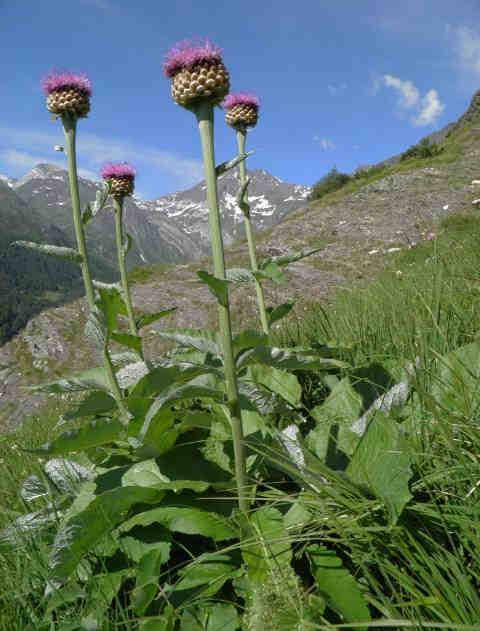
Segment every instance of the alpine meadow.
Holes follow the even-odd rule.
[[[422,94],[414,83],[386,73],[373,78],[370,100],[391,89],[398,95],[396,125],[417,129],[414,144],[396,143],[397,156],[350,169],[346,160],[328,166],[311,186],[296,176],[297,185],[272,175],[261,165],[266,138],[287,166],[295,162],[289,151],[312,87],[297,92],[287,84],[303,62],[293,43],[288,52],[293,64],[271,69],[267,38],[254,40],[265,49],[265,61],[247,50],[256,30],[244,6],[227,8],[237,27],[229,31],[233,52],[240,39],[244,51],[236,61],[227,36],[186,38],[168,48],[168,19],[157,46],[164,49],[163,74],[149,79],[165,88],[157,117],[151,117],[137,95],[133,106],[151,141],[161,143],[171,97],[179,124],[179,150],[142,151],[131,141],[118,139],[100,150],[88,124],[118,114],[131,98],[111,97],[111,112],[95,102],[114,87],[77,67],[46,69],[28,107],[50,118],[50,132],[36,135],[37,144],[59,133],[54,163],[18,157],[18,170],[0,178],[0,288],[0,464],[0,631],[151,631],[480,630],[480,93],[470,89],[458,120],[421,136],[421,128],[436,124],[445,109],[436,88]],[[174,175],[185,189],[147,202],[138,191],[148,186],[141,159],[161,170],[173,155],[181,164]],[[264,74],[273,95],[268,108],[257,82],[238,91],[235,70],[241,65]],[[82,1],[82,14],[115,15],[122,3]],[[255,145],[261,129],[269,127],[276,106],[292,115]],[[480,69],[480,34],[476,49],[472,32],[462,57]],[[125,54],[125,91],[129,84],[127,56],[131,46],[117,33],[118,48],[104,65]],[[314,136],[325,156],[342,142]],[[383,21],[393,41],[405,35],[397,22]],[[331,83],[327,93],[338,102],[348,84]],[[193,23],[188,1],[182,9],[187,35]],[[280,39],[293,17],[276,16]],[[95,152],[99,163],[95,174],[85,167]],[[184,145],[184,131],[194,149],[191,156]],[[59,14],[65,29],[76,28]],[[120,131],[129,137],[128,118]],[[230,156],[221,161],[225,142]]]

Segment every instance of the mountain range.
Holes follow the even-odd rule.
[[[31,252],[9,247],[10,243],[17,240],[41,241],[58,245],[74,246],[74,241],[67,171],[54,165],[38,164],[21,178],[15,179],[0,175],[0,218],[3,228],[0,243],[0,287],[4,302],[0,309],[0,341],[9,338],[35,313],[47,306],[70,299],[81,292],[78,269],[72,265],[49,261]],[[201,182],[192,188],[147,201],[137,197],[127,198],[125,208],[126,230],[134,239],[127,263],[130,268],[145,264],[162,263],[183,263],[201,258],[209,253],[208,228],[208,210],[205,199],[205,184]],[[303,204],[310,191],[308,187],[286,183],[264,171],[250,172],[252,219],[258,229],[267,228],[282,220],[286,214]],[[95,275],[101,280],[108,281],[117,277],[113,214],[106,208],[87,228],[89,250]],[[228,245],[244,235],[240,211],[235,200],[239,185],[236,171],[229,171],[219,178],[219,193],[225,241]],[[100,184],[80,177],[80,194],[83,205],[94,200]]]

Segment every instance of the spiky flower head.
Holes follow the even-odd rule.
[[[101,170],[101,177],[110,184],[110,195],[116,199],[122,199],[126,196],[132,195],[134,190],[134,185],[136,172],[133,166],[125,162],[120,163],[109,163],[103,166]]]
[[[91,82],[87,75],[75,73],[70,71],[51,71],[42,81],[42,88],[47,98],[46,103],[49,111],[58,116],[69,114],[78,118],[82,118],[87,116],[90,109],[90,99],[92,92]]]
[[[229,91],[229,74],[222,60],[222,50],[207,39],[204,40],[184,40],[178,43],[167,53],[163,66],[164,74],[172,80],[171,93],[174,100],[180,105],[187,107],[194,106],[197,101],[208,100],[214,105],[219,104]]]
[[[249,127],[254,127],[258,121],[258,115],[260,104],[258,96],[252,93],[235,93],[227,95],[222,104],[225,111],[225,121],[232,127],[238,129]]]

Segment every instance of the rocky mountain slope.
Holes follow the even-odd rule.
[[[17,239],[41,241],[70,246],[74,245],[67,171],[49,164],[39,164],[19,180],[0,176],[0,218],[3,228],[0,243],[0,285],[2,296],[8,297],[0,308],[0,340],[7,338],[25,324],[29,318],[47,305],[61,302],[79,291],[79,274],[75,267],[41,262],[32,254],[9,248],[8,244]],[[208,214],[205,202],[205,185],[200,183],[195,187],[150,201],[133,198],[126,201],[125,219],[127,232],[133,237],[133,246],[128,257],[129,268],[150,263],[176,263],[194,260],[208,253]],[[309,188],[285,183],[264,171],[253,171],[252,176],[252,217],[259,229],[275,224],[289,212],[302,204],[309,192]],[[117,278],[113,215],[105,209],[86,229],[93,269],[98,279],[107,281]],[[235,175],[230,172],[221,178],[219,189],[223,209],[226,241],[230,243],[242,234],[242,226],[238,212],[234,212],[238,182]],[[83,204],[94,200],[98,187],[97,183],[80,178],[80,193]],[[25,299],[19,302],[13,295],[9,285],[21,288]],[[25,264],[19,265],[20,257]],[[31,269],[34,275],[28,278]]]
[[[411,248],[424,239],[442,218],[456,212],[477,211],[472,202],[475,196],[472,180],[480,178],[480,104],[474,99],[474,111],[467,122],[463,119],[451,128],[442,153],[434,158],[407,161],[385,167],[384,171],[350,183],[343,189],[288,214],[284,220],[259,234],[259,248],[261,256],[277,255],[307,247],[323,247],[320,252],[291,266],[289,285],[266,285],[267,303],[274,304],[290,299],[297,299],[296,314],[301,315],[309,302],[327,299],[333,290],[374,276],[399,249]],[[34,318],[16,338],[0,349],[3,384],[0,388],[0,424],[14,426],[26,414],[33,413],[46,403],[44,398],[24,395],[23,386],[34,381],[42,381],[92,363],[91,351],[82,342],[84,309],[82,300],[47,311]],[[209,265],[207,261],[152,269],[134,275],[138,280],[132,290],[136,309],[147,312],[177,305],[177,313],[146,330],[145,341],[150,356],[158,355],[160,347],[154,333],[155,327],[215,327],[215,305],[206,288],[195,281],[195,270]],[[255,296],[250,287],[232,291],[234,320],[237,327],[255,317]],[[227,257],[230,267],[247,262],[245,243],[236,243],[228,249]],[[240,223],[230,216],[232,226]]]

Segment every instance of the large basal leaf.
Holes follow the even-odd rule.
[[[168,330],[156,331],[155,334],[158,335],[164,339],[175,342],[181,347],[192,348],[203,353],[210,353],[217,356],[220,352],[220,349],[217,340],[216,333],[203,330],[191,329],[176,329],[174,330]]]
[[[44,466],[44,471],[49,480],[55,485],[56,489],[63,493],[73,494],[77,493],[80,483],[94,479],[94,472],[86,467],[74,461],[61,458],[54,458],[47,461]]]
[[[205,283],[208,287],[213,296],[214,296],[220,305],[227,308],[228,302],[228,289],[229,281],[225,279],[220,279],[209,273],[205,271],[198,271],[197,274],[201,281]]]
[[[209,502],[199,498],[197,501],[198,507],[192,506],[182,506],[180,501],[178,506],[172,505],[161,505],[155,508],[136,514],[122,525],[121,530],[127,532],[136,526],[146,526],[157,523],[172,531],[190,535],[199,535],[211,538],[216,541],[222,541],[238,538],[238,528],[230,519],[214,512],[209,506]],[[221,499],[216,503],[222,503]]]
[[[64,393],[79,392],[93,390],[98,390],[109,391],[109,385],[103,367],[98,367],[76,373],[64,378],[51,382],[30,387],[32,391],[36,391],[56,393]]]
[[[248,579],[254,585],[262,585],[273,573],[281,581],[282,573],[289,574],[292,555],[290,541],[280,511],[272,507],[265,507],[258,510],[251,515],[249,523],[249,536],[243,540],[242,553],[248,568]]]
[[[163,496],[153,489],[137,487],[122,487],[104,493],[92,500],[85,509],[66,522],[57,533],[54,542],[50,562],[53,578],[62,579],[69,577],[83,557],[105,536],[127,517],[130,510],[135,504],[153,503]]]
[[[470,417],[474,411],[478,410],[480,399],[480,342],[473,343],[463,346],[437,359],[437,366],[433,376],[431,394],[437,404],[450,414]]]
[[[349,455],[353,452],[360,439],[358,435],[351,432],[349,428],[361,413],[363,404],[361,395],[352,387],[349,378],[345,377],[334,386],[324,403],[313,408],[309,413],[316,420],[316,426],[309,434],[307,438],[307,444],[320,460],[331,462],[336,451],[340,450]]]
[[[138,330],[144,327],[148,326],[161,319],[170,315],[176,311],[177,307],[166,309],[159,311],[151,313],[143,314],[139,315],[136,319],[136,325]]]
[[[179,571],[179,580],[174,586],[174,591],[188,590],[199,587],[203,587],[201,593],[203,598],[212,596],[222,588],[226,581],[237,577],[243,574],[243,570],[238,567],[229,555],[223,554],[211,554],[201,558],[195,559],[194,561]]]
[[[85,417],[105,414],[113,411],[116,407],[115,399],[106,392],[100,390],[89,393],[83,401],[75,408],[68,411],[63,414],[63,418],[66,420],[72,420]]]
[[[243,352],[237,362],[238,369],[255,364],[261,364],[284,370],[326,370],[334,368],[346,368],[346,363],[330,358],[326,358],[315,354],[312,349],[311,355],[297,353],[289,350],[276,347],[260,346]]]
[[[275,307],[271,307],[267,308],[267,314],[270,326],[277,322],[283,318],[290,313],[294,306],[295,302],[287,302],[289,303],[284,303]]]
[[[72,248],[60,246],[44,244],[40,244],[33,242],[20,240],[11,244],[15,246],[21,247],[33,250],[39,253],[53,256],[65,260],[76,263],[81,263],[83,259],[80,253],[76,250]]]
[[[61,434],[53,440],[40,446],[36,451],[43,454],[54,455],[61,455],[84,450],[110,443],[118,438],[123,431],[123,427],[120,421],[113,419],[98,419],[88,423],[77,429],[70,430]]]
[[[341,559],[332,551],[320,545],[310,545],[307,550],[313,574],[316,581],[317,588],[327,599],[328,605],[341,616],[342,620],[347,623],[366,622],[371,620],[369,609],[361,591],[354,577],[343,567]],[[360,629],[366,629],[363,625]]]
[[[166,560],[163,548],[150,551],[141,557],[138,565],[135,586],[132,596],[134,609],[138,615],[143,615],[152,601],[157,596],[158,590],[158,584],[161,566]]]
[[[258,365],[254,365],[249,367],[246,378],[258,384],[265,386],[271,391],[279,395],[291,405],[295,407],[299,406],[301,401],[302,391],[300,384],[296,376],[284,370],[280,370],[270,366]]]
[[[372,494],[384,501],[389,513],[391,522],[395,523],[411,497],[409,489],[409,481],[412,475],[409,457],[404,447],[399,426],[396,421],[378,411],[371,420],[366,432],[361,439],[346,470],[349,479]]]

